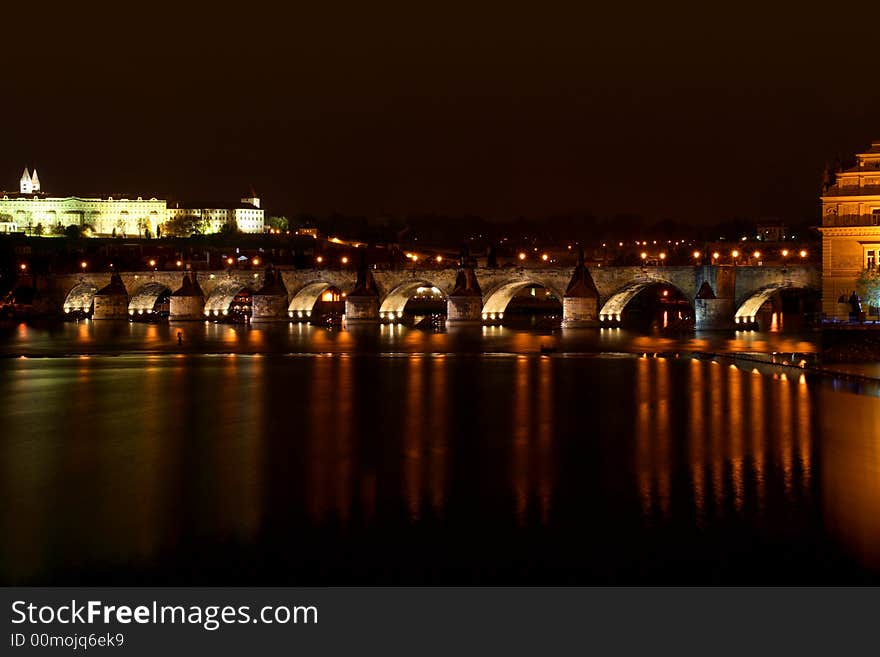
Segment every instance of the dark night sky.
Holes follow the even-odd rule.
[[[470,213],[499,219],[565,213],[635,213],[707,224],[734,217],[816,218],[823,163],[838,154],[846,156],[880,138],[880,62],[876,11],[835,16],[833,6],[816,13],[803,3],[768,8],[741,2],[734,6],[619,3],[619,11],[536,3],[526,12],[501,4],[456,9],[449,3],[412,3],[398,6],[322,4],[322,11],[241,3],[230,11],[118,3],[94,11],[41,9],[40,18],[4,17],[21,25],[3,45],[5,64],[0,115],[4,124],[0,161],[0,187],[15,188],[23,165],[37,165],[46,191],[62,193],[115,190],[196,199],[235,199],[252,183],[271,210],[287,213],[405,214],[409,212]]]

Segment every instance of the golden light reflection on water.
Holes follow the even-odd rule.
[[[822,409],[830,408],[845,409],[845,415],[823,413],[819,415],[824,440],[820,450],[823,517],[826,524],[864,564],[880,571],[880,432],[880,405],[877,398],[820,390],[818,401]]]
[[[700,527],[715,517],[722,517],[729,511],[738,516],[748,513],[762,514],[767,506],[767,479],[779,481],[782,494],[791,504],[809,498],[812,473],[813,438],[811,425],[812,403],[809,385],[777,373],[769,377],[713,361],[691,360],[687,367],[687,416],[683,424],[687,435],[686,465],[694,515]],[[634,456],[636,465],[636,487],[646,521],[668,515],[669,478],[676,471],[674,419],[669,412],[669,359],[642,357],[637,360],[635,387],[636,403]]]
[[[521,527],[529,523],[529,507],[532,500],[536,503],[541,524],[549,523],[555,486],[554,448],[555,435],[554,378],[554,360],[548,357],[534,358],[519,355],[515,360],[513,386],[513,409],[511,447],[511,476],[516,520]]]
[[[312,380],[313,392],[309,409],[308,464],[306,473],[308,478],[307,499],[311,515],[318,521],[323,521],[335,515],[343,525],[349,521],[352,506],[353,478],[354,473],[352,433],[354,424],[354,398],[355,394],[351,358],[323,356],[315,359]]]
[[[451,515],[446,505],[460,483],[452,466],[468,461],[475,445],[492,453],[490,470],[480,473],[479,492],[503,496],[506,510],[520,527],[556,523],[554,502],[591,468],[556,459],[561,445],[588,444],[601,455],[620,450],[634,465],[623,486],[629,505],[638,504],[644,525],[693,522],[702,529],[727,518],[760,526],[763,517],[785,518],[788,513],[807,515],[820,502],[823,530],[864,563],[880,570],[880,446],[875,429],[880,421],[880,399],[830,391],[797,375],[763,374],[712,361],[653,357],[602,359],[525,355],[479,359],[424,354],[387,358],[318,355],[289,359],[228,354],[216,357],[164,356],[7,361],[0,388],[5,430],[0,438],[3,500],[15,502],[0,511],[0,574],[5,581],[23,581],[69,557],[87,562],[147,559],[178,544],[189,532],[257,541],[269,513],[280,513],[267,496],[269,420],[280,420],[288,433],[273,438],[274,452],[303,478],[282,484],[302,492],[302,510],[317,523],[349,525],[358,513],[369,522],[391,504],[413,524]],[[610,411],[596,399],[575,394],[586,377],[606,377],[612,372],[623,380],[624,397],[634,396],[634,415],[622,417],[621,434],[606,444],[589,431],[589,419]],[[492,436],[475,429],[452,460],[456,413],[463,413],[462,400],[482,396],[496,404]],[[500,372],[490,387],[455,373]],[[271,394],[278,381],[292,389]],[[569,392],[576,404],[560,404]],[[383,407],[365,414],[368,404]],[[467,416],[468,427],[480,418]]]

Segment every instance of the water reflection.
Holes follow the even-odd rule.
[[[801,503],[811,495],[813,440],[811,429],[812,401],[807,383],[793,383],[783,375],[765,376],[713,361],[692,359],[686,361],[686,371],[677,381],[683,388],[684,408],[676,406],[670,367],[673,362],[666,358],[640,357],[636,362],[635,391],[636,413],[634,420],[636,483],[643,516],[648,524],[670,515],[672,478],[681,467],[687,468],[686,481],[692,506],[689,512],[701,527],[730,513],[737,517],[761,515],[768,505],[767,481],[778,482],[780,491],[789,503]],[[687,451],[677,448],[678,436],[687,437]]]
[[[571,581],[589,581],[598,573],[676,559],[692,536],[723,535],[717,545],[700,542],[701,558],[724,563],[743,558],[760,570],[772,543],[797,547],[800,568],[825,568],[827,553],[863,573],[880,573],[880,445],[874,430],[880,420],[880,398],[835,391],[831,385],[765,367],[763,372],[714,361],[672,357],[479,356],[467,353],[333,354],[334,345],[359,336],[323,332],[327,352],[311,355],[164,355],[0,360],[0,496],[0,580],[15,583],[77,581],[81,574],[149,572],[169,565],[182,583],[205,553],[231,544],[261,555],[281,544],[273,568],[297,580],[308,568],[299,547],[314,542],[312,557],[332,572],[380,572],[407,562],[415,570],[489,572],[507,552],[532,561],[534,570],[563,568]],[[449,336],[400,337],[432,350]],[[727,547],[729,541],[749,545],[748,556]],[[194,544],[196,558],[181,549]],[[474,566],[482,550],[491,556]]]

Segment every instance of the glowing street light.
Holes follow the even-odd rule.
[[[26,271],[27,269],[27,264],[25,263],[21,263],[20,266],[20,270],[22,271]]]
[[[315,259],[318,264],[322,263],[323,261],[323,257],[321,256],[317,256]]]
[[[789,255],[789,251],[787,249],[783,249],[781,252],[781,254],[783,257],[787,257]]]
[[[176,266],[179,267],[181,267],[183,263],[182,262],[181,260],[177,260],[176,262]]]
[[[436,258],[435,257],[437,263],[442,263],[443,259],[444,258],[440,255],[437,255]]]
[[[646,252],[642,252],[640,255],[641,258],[644,262],[647,258],[647,254]]]
[[[548,254],[544,253],[545,254],[542,254],[541,258],[544,262],[548,261],[549,257]]]
[[[347,264],[349,260],[347,256],[343,256],[341,259],[342,264]]]
[[[756,260],[760,258],[761,256],[761,255],[760,251],[756,250],[753,254],[753,256]]]
[[[156,266],[156,262],[154,259],[150,259],[152,260],[149,260],[149,265],[150,267],[154,267]]]
[[[518,257],[520,261],[524,261],[526,258],[526,253],[522,252],[520,252],[518,256]]]
[[[713,252],[712,256],[713,260],[718,260],[720,257],[720,253],[716,251],[717,252]]]
[[[805,258],[807,256],[807,252],[806,250],[802,250],[798,253],[801,258]]]
[[[735,261],[739,256],[739,251],[737,250],[733,250],[731,253],[731,255],[734,260]]]
[[[227,264],[231,266],[232,265],[234,261],[233,258],[229,257],[228,259],[227,257]]]
[[[700,251],[694,251],[693,254],[693,256],[695,260],[699,260],[701,256],[701,255]]]
[[[412,259],[413,262],[417,262],[419,258],[418,257],[416,254],[413,254]]]
[[[254,257],[252,260],[253,267],[254,266],[259,266],[260,262],[260,261],[259,257]]]
[[[659,255],[659,257],[661,261],[665,261],[666,257],[666,253],[665,252],[661,252]]]
[[[81,269],[85,270],[86,269],[88,265],[86,261],[83,261],[80,263]]]

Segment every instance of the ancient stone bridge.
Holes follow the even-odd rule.
[[[712,266],[587,267],[580,263],[574,270],[548,267],[365,269],[361,270],[313,269],[262,271],[241,270],[201,271],[193,279],[179,271],[122,272],[111,286],[111,272],[44,276],[36,277],[37,290],[46,303],[63,312],[94,312],[94,319],[150,313],[170,299],[171,319],[203,319],[224,314],[241,291],[253,292],[253,321],[268,320],[306,321],[323,292],[334,286],[346,294],[346,316],[349,321],[394,321],[402,316],[405,305],[419,287],[435,287],[447,298],[449,322],[495,323],[501,320],[513,295],[529,285],[542,285],[563,302],[563,326],[613,325],[620,321],[624,308],[639,292],[655,284],[678,289],[694,306],[697,328],[725,328],[738,324],[751,324],[762,304],[784,288],[821,289],[821,272],[816,265],[778,267]]]

